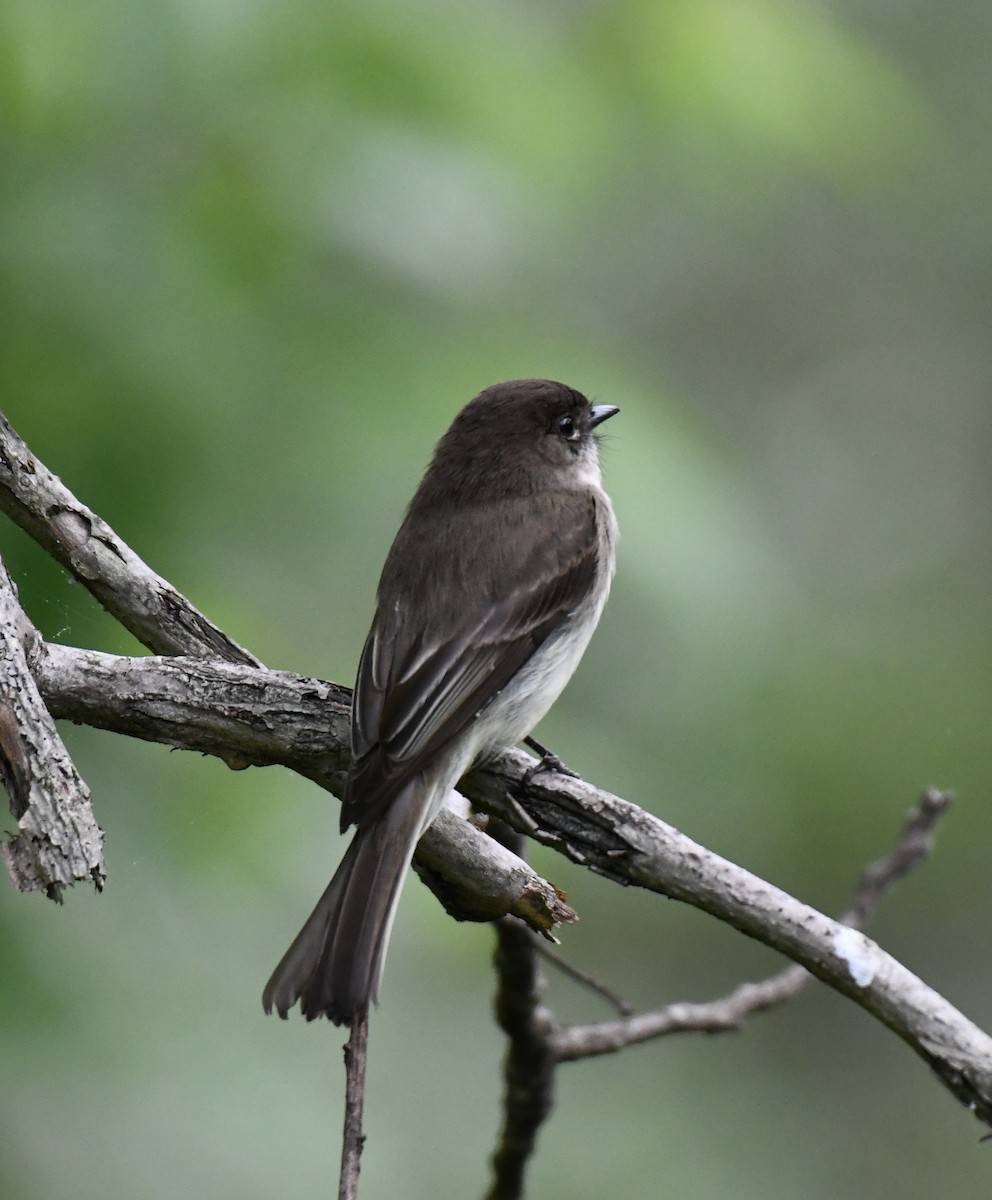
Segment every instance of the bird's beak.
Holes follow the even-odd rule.
[[[594,428],[601,423],[614,416],[621,410],[618,407],[609,405],[599,405],[592,407],[591,411],[590,428]]]

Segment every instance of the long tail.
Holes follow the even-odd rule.
[[[268,1014],[274,1007],[283,1019],[297,1000],[307,1021],[323,1015],[338,1025],[350,1022],[355,1014],[377,999],[387,945],[404,878],[423,827],[427,807],[423,779],[416,779],[400,792],[378,820],[357,831],[339,867],[307,921],[275,969],[263,992],[263,1007]]]

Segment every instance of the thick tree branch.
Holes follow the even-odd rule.
[[[89,791],[75,768],[40,695],[29,665],[26,646],[36,655],[43,643],[20,607],[15,586],[0,561],[0,773],[20,832],[0,845],[0,853],[18,890],[44,890],[51,899],[59,900],[64,887],[85,879],[101,888],[104,881],[103,834],[94,817]]]
[[[208,659],[158,656],[125,657],[47,643],[36,661],[35,674],[46,703],[55,717],[182,749],[218,756],[234,769],[284,764],[337,795],[343,785],[350,755],[348,743],[350,692],[338,685],[285,672]]]
[[[286,766],[339,796],[350,757],[348,734],[350,693],[339,685],[284,672],[204,659],[116,656],[48,643],[39,653],[34,671],[46,703],[54,716],[145,740],[219,757],[233,769],[272,765]],[[537,932],[549,937],[557,926],[577,919],[559,891],[519,858],[492,841],[479,828],[450,812],[442,812],[419,844],[414,865],[451,915],[464,920],[488,921],[507,914],[516,916]]]

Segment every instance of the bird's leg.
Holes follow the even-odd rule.
[[[535,776],[543,771],[552,771],[573,778],[580,778],[579,774],[566,766],[559,757],[532,737],[528,736],[524,740],[524,744],[534,751],[540,756],[538,762],[527,771],[522,782],[525,787],[529,785]]]

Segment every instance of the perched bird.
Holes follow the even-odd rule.
[[[619,410],[609,405],[592,405],[583,395],[558,381],[522,380],[490,386],[465,406],[442,437],[387,557],[378,588],[376,613],[360,659],[352,704],[351,741],[353,760],[342,804],[341,828],[358,827],[338,870],[264,989],[263,1007],[284,1017],[297,1000],[307,1020],[324,1015],[337,1024],[349,1022],[377,998],[387,944],[403,881],[417,843],[462,775],[479,759],[523,738],[548,711],[575,670],[603,610],[614,572],[616,525],[610,502],[602,487],[595,429]]]

